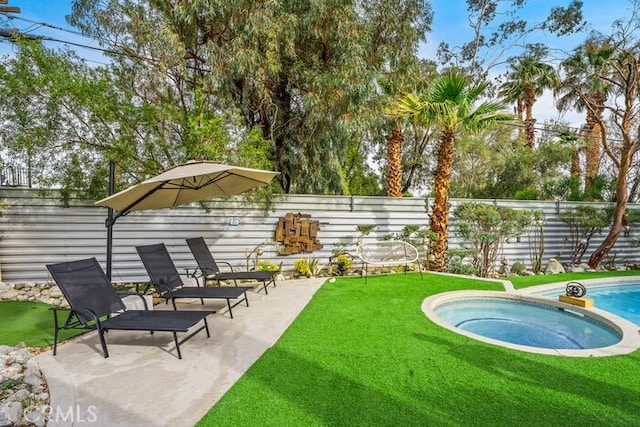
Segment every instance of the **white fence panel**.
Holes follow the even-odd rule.
[[[137,212],[119,218],[113,227],[113,280],[125,282],[149,280],[134,246],[162,242],[166,244],[179,270],[193,268],[195,264],[184,239],[203,235],[217,259],[227,261],[239,268],[247,268],[246,254],[259,245],[272,240],[278,219],[288,213],[304,213],[320,223],[319,239],[325,248],[309,254],[278,256],[273,245],[266,244],[263,257],[290,269],[297,258],[304,257],[316,258],[320,264],[327,264],[336,244],[347,244],[354,251],[353,243],[358,235],[356,225],[376,224],[378,229],[365,239],[375,240],[386,234],[400,232],[405,225],[418,225],[428,227],[428,207],[433,201],[419,198],[404,198],[292,195],[274,202],[271,211],[266,212],[259,207],[247,206],[239,199],[208,202],[205,208],[197,204],[173,209]],[[0,266],[3,280],[12,283],[50,280],[44,264],[94,256],[104,267],[106,258],[106,209],[94,206],[92,201],[72,200],[65,206],[56,194],[44,196],[37,190],[2,188],[0,192],[0,201],[3,205],[0,221]],[[545,252],[544,261],[559,256],[562,261],[567,261],[570,249],[567,226],[557,218],[558,213],[580,204],[538,201],[476,200],[519,209],[544,212]],[[629,236],[620,236],[611,254],[619,261],[640,259],[639,249],[629,244],[640,231],[640,225],[633,225]],[[528,235],[505,245],[504,254],[511,262],[521,261],[530,266]],[[454,216],[450,217],[449,248],[461,248]],[[606,231],[594,238],[586,257],[600,243]],[[451,200],[451,211],[459,204],[470,200]],[[254,267],[255,257],[250,257],[249,266]]]

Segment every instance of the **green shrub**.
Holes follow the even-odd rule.
[[[571,249],[570,265],[577,265],[581,263],[583,257],[587,251],[593,236],[600,233],[607,226],[612,223],[613,211],[605,208],[598,208],[587,205],[584,205],[575,207],[559,214],[559,219],[568,225],[570,234],[567,240],[570,239]]]
[[[526,269],[526,268],[523,262],[517,261],[512,265],[511,270],[510,268],[511,273],[521,276],[525,275]]]
[[[353,262],[353,260],[348,256],[344,254],[343,254],[336,256],[335,262],[337,271],[339,275],[344,275],[346,272],[351,266]]]
[[[279,264],[273,263],[269,260],[260,260],[258,264],[258,270],[261,271],[279,271],[281,266],[277,265]]]
[[[471,264],[467,263],[463,263],[462,261],[455,260],[451,261],[448,267],[448,272],[454,274],[458,274],[472,276],[476,275],[477,271],[476,272],[476,267]]]
[[[312,273],[309,263],[309,261],[305,258],[301,258],[294,261],[294,273],[296,277],[304,276],[309,277],[311,277]]]
[[[463,203],[453,211],[458,220],[458,234],[462,237],[465,247],[473,249],[476,253],[473,263],[476,268],[477,275],[486,278],[493,269],[505,243],[510,238],[514,238],[524,233],[530,226],[532,219],[529,211],[517,210],[485,203]]]

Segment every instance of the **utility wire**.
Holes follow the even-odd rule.
[[[47,36],[40,36],[26,33],[26,31],[34,31],[37,27],[30,29],[35,25],[65,32],[83,37],[88,39],[95,40],[91,37],[77,31],[44,22],[31,20],[26,18],[10,15],[4,15],[4,17],[13,20],[18,20],[34,24],[25,29],[20,31],[6,30],[0,29],[0,37],[2,37],[10,42],[14,41],[16,37],[23,37],[30,40],[37,40],[53,42],[67,44],[73,46],[101,52],[119,55],[131,56],[119,51],[92,46],[78,42],[74,42],[62,40]],[[103,65],[109,65],[106,63],[82,58],[85,60]],[[0,42],[5,41],[0,38]]]
[[[87,38],[91,38],[78,31],[73,30],[61,27],[51,24],[44,22],[35,21],[25,18],[17,16],[7,15],[6,18],[13,19],[31,23],[49,28],[66,32],[73,34],[82,36]]]
[[[8,30],[4,30],[0,28],[0,41],[3,41],[2,38],[11,42],[15,41],[16,38],[21,37],[31,40],[37,40],[61,43],[87,49],[120,56],[123,56],[143,62],[150,63],[157,63],[155,59],[139,55],[117,50],[102,48],[76,42],[67,41],[47,36],[40,36]],[[210,73],[211,71],[207,69],[186,65],[186,68],[192,70],[206,73]]]

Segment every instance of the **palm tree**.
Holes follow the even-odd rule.
[[[602,40],[590,39],[574,50],[573,54],[561,63],[561,67],[564,72],[564,77],[555,94],[560,96],[556,105],[560,111],[574,109],[580,112],[586,111],[586,121],[585,132],[587,137],[585,173],[585,193],[590,194],[589,190],[599,171],[601,152],[601,131],[600,124],[603,120],[605,105],[611,90],[611,84],[605,79],[601,78],[603,68],[615,50],[609,39]]]
[[[507,75],[507,80],[501,87],[499,95],[504,97],[507,102],[516,102],[519,109],[524,109],[524,118],[526,145],[531,148],[534,148],[535,131],[534,127],[536,121],[533,117],[532,110],[537,96],[542,95],[545,89],[556,87],[559,81],[558,76],[553,67],[540,61],[537,56],[526,56],[511,63],[510,67],[510,71]],[[522,110],[517,113],[522,115]]]
[[[398,103],[397,107],[399,114],[411,117],[427,126],[435,126],[439,131],[439,143],[436,169],[434,173],[434,199],[430,221],[430,229],[438,235],[438,240],[434,245],[432,253],[435,259],[430,262],[430,268],[436,271],[446,271],[446,257],[449,208],[449,192],[454,152],[454,144],[458,135],[463,132],[477,132],[497,122],[513,120],[513,116],[504,112],[506,107],[502,102],[484,102],[476,104],[488,86],[487,82],[472,85],[468,79],[460,70],[453,69],[441,74],[437,74],[425,92],[419,95],[407,94]]]
[[[402,189],[402,146],[404,142],[404,135],[401,126],[398,124],[387,137],[387,180],[388,196],[393,197],[402,197],[403,193]]]
[[[426,149],[428,139],[426,134],[419,138],[414,126],[413,130],[411,124],[403,123],[393,104],[386,112],[387,129],[392,129],[386,134],[387,162],[387,172],[386,180],[388,197],[402,197],[410,188],[419,163],[418,159],[422,157]],[[420,90],[428,84],[429,77],[435,70],[435,64],[428,61],[421,61],[400,75],[396,73],[384,75],[377,82],[381,89],[386,101],[381,101],[388,105],[393,103],[389,99],[395,99],[402,93]],[[410,151],[415,161],[408,165],[403,164],[403,155],[405,151]],[[405,138],[405,128],[409,136]],[[405,141],[409,147],[404,149]],[[407,167],[406,173],[403,169]]]

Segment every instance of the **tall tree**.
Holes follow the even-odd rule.
[[[544,48],[535,54],[517,58],[511,62],[509,71],[507,75],[507,80],[501,87],[499,94],[505,98],[508,102],[522,102],[524,113],[524,121],[526,145],[530,148],[534,148],[535,138],[535,126],[536,120],[533,116],[533,107],[537,97],[543,94],[544,90],[555,88],[559,82],[559,78],[556,72],[552,66],[541,61],[540,59],[544,53]]]
[[[436,169],[434,173],[434,197],[430,219],[430,228],[439,237],[432,250],[435,260],[429,266],[436,271],[446,271],[447,234],[449,215],[449,191],[451,180],[455,141],[460,133],[469,132],[477,132],[497,122],[513,120],[512,116],[504,112],[505,106],[499,102],[479,102],[488,85],[487,81],[473,85],[460,70],[452,69],[444,73],[437,75],[426,92],[418,95],[408,94],[398,102],[399,113],[415,118],[428,125],[432,123],[439,131],[439,143]]]
[[[384,129],[392,128],[386,137],[386,170],[387,194],[392,197],[400,197],[408,191],[416,180],[416,174],[422,172],[421,167],[426,150],[432,134],[428,129],[422,129],[419,123],[411,120],[404,120],[395,107],[394,102],[401,94],[421,91],[429,84],[429,80],[435,72],[435,64],[427,61],[421,61],[399,75],[397,73],[385,75],[379,82],[383,93],[378,102],[384,102],[391,105],[384,117],[383,125]]]
[[[402,189],[402,146],[404,141],[404,137],[401,126],[397,125],[387,137],[387,180],[388,196],[393,197],[402,197],[403,194]]]
[[[581,112],[586,112],[586,125],[584,131],[587,139],[584,184],[586,194],[590,194],[594,180],[599,172],[601,153],[601,134],[600,125],[603,121],[603,115],[611,87],[608,81],[599,77],[604,70],[602,69],[614,52],[614,47],[609,39],[590,38],[582,45],[575,49],[572,55],[560,63],[563,74],[562,82],[557,86],[556,93],[559,98],[557,104],[559,111],[565,111],[571,108]]]
[[[415,52],[431,23],[431,11],[428,4],[421,0],[329,1],[250,1],[196,0],[185,2],[150,0],[140,2],[117,0],[75,0],[72,22],[93,36],[131,56],[143,59],[146,67],[162,72],[169,69],[176,73],[174,79],[186,88],[182,102],[193,102],[192,92],[199,90],[218,111],[238,111],[247,128],[258,128],[264,138],[271,142],[271,159],[280,173],[280,183],[286,192],[343,193],[345,185],[344,165],[352,146],[362,135],[362,120],[371,116],[363,113],[377,90],[376,82],[381,74],[390,70],[402,70],[404,64],[416,61]]]
[[[193,102],[184,102],[185,93],[166,76],[145,75],[149,68],[138,62],[128,64],[134,69],[125,71],[117,67],[90,67],[70,51],[55,51],[44,47],[38,42],[26,42],[19,45],[15,56],[0,64],[0,95],[4,101],[0,106],[0,119],[12,125],[0,128],[0,140],[13,157],[31,163],[37,185],[44,187],[61,187],[65,196],[103,197],[106,191],[107,159],[116,161],[126,173],[119,177],[118,186],[125,186],[167,167],[191,158],[207,158],[254,167],[269,167],[264,142],[258,134],[234,126],[233,115],[223,116],[208,106],[204,96],[195,92]]]
[[[640,2],[634,0],[632,13],[627,20],[614,22],[611,43],[615,50],[608,61],[596,72],[597,76],[609,84],[611,89],[611,100],[605,104],[605,110],[609,116],[609,127],[605,121],[599,121],[604,153],[616,167],[617,171],[615,186],[615,208],[611,228],[600,246],[591,254],[588,264],[593,268],[598,268],[615,243],[622,230],[629,195],[628,184],[628,177],[633,159],[640,148],[640,120],[640,101],[639,97],[640,79],[640,41],[637,36],[640,26]],[[613,134],[613,138],[608,137]]]

